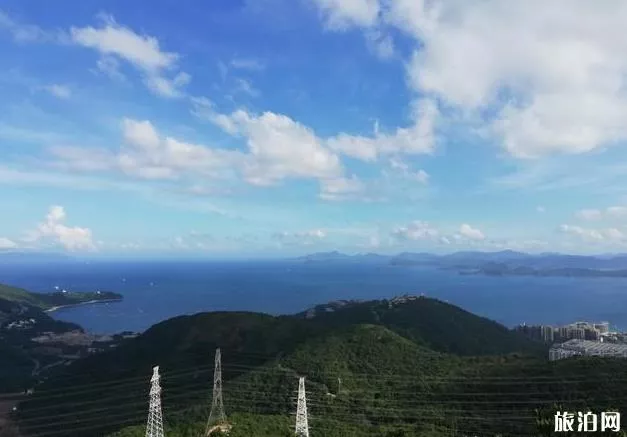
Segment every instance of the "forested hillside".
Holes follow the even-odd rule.
[[[570,360],[551,364],[542,356],[543,348],[492,322],[433,299],[406,300],[330,304],[296,316],[273,317],[255,313],[208,313],[174,318],[154,326],[141,336],[111,352],[78,361],[55,378],[43,384],[29,401],[21,404],[20,425],[27,435],[100,436],[109,433],[119,436],[142,436],[148,405],[149,381],[153,365],[161,366],[164,412],[170,437],[197,437],[204,427],[210,403],[215,349],[221,347],[226,411],[233,426],[231,436],[274,437],[293,435],[295,400],[299,376],[306,376],[311,436],[362,436],[537,435],[539,419],[552,417],[556,403],[575,411],[588,406],[595,411],[627,407],[627,368],[621,360]]]

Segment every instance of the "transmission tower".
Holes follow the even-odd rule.
[[[222,391],[221,362],[221,353],[219,348],[217,348],[215,356],[214,380],[212,398],[212,403],[209,418],[207,423],[205,436],[210,436],[214,431],[218,430],[226,433],[230,429],[224,410]]]
[[[157,366],[153,368],[153,374],[151,380],[151,382],[149,412],[146,431],[146,437],[164,437],[162,412],[161,405],[161,392],[159,371],[159,367]]]
[[[296,423],[295,433],[296,437],[309,437],[308,422],[308,418],[306,402],[305,381],[305,377],[300,377],[299,381],[298,402],[297,406]]]

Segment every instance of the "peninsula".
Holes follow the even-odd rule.
[[[44,311],[49,312],[65,307],[95,303],[114,302],[121,301],[124,297],[117,293],[106,291],[80,292],[68,291],[64,290],[51,293],[35,293],[22,289],[0,284],[0,298],[11,302],[29,305]]]

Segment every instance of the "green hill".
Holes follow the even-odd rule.
[[[37,307],[39,307],[42,303],[35,294],[31,293],[26,290],[20,288],[9,286],[4,284],[0,284],[0,298],[12,302],[25,304]]]
[[[464,355],[485,355],[524,352],[544,355],[545,349],[490,319],[480,317],[455,306],[434,299],[405,296],[390,300],[363,302],[338,302],[319,306],[298,316],[329,328],[350,324],[379,324],[417,343],[438,351]]]
[[[178,317],[159,323],[140,336],[111,351],[77,361],[37,388],[34,396],[20,405],[19,424],[25,435],[42,435],[95,437],[110,434],[119,437],[143,436],[147,410],[149,382],[153,365],[159,365],[162,377],[162,399],[169,437],[198,437],[204,428],[210,403],[215,348],[222,350],[224,404],[233,428],[231,437],[278,437],[292,435],[298,377],[306,376],[311,437],[507,435],[516,436],[551,435],[555,410],[578,411],[621,411],[627,408],[627,367],[621,359],[575,359],[548,363],[543,346],[529,341],[498,324],[434,299],[402,299],[387,301],[333,303],[293,316],[274,317],[262,314],[238,312],[217,312]]]
[[[22,405],[21,428],[35,432],[54,426],[48,417],[59,417],[59,426],[67,427],[67,435],[74,435],[71,426],[81,427],[81,436],[100,435],[106,430],[113,431],[125,424],[142,423],[145,415],[147,383],[154,365],[160,365],[163,378],[163,400],[169,420],[179,430],[203,421],[211,387],[214,352],[219,346],[223,351],[223,374],[225,390],[230,390],[225,402],[230,412],[266,414],[281,417],[294,409],[293,399],[298,375],[307,375],[309,389],[317,400],[311,405],[314,417],[344,413],[358,418],[356,422],[347,424],[360,429],[361,436],[368,429],[431,429],[445,419],[441,413],[426,422],[415,423],[399,413],[385,417],[384,411],[399,409],[415,395],[407,392],[413,389],[423,397],[446,390],[443,386],[436,387],[424,380],[454,373],[476,365],[461,356],[518,353],[534,356],[539,353],[538,345],[495,323],[433,299],[420,298],[414,301],[404,300],[333,304],[333,310],[322,306],[300,315],[275,317],[257,313],[219,312],[177,317],[155,325],[139,337],[110,352],[79,360],[42,385],[31,399]],[[103,410],[116,419],[104,423],[100,420]],[[317,407],[325,414],[316,416]],[[478,366],[493,359],[485,358]],[[338,393],[341,378],[343,391]],[[52,399],[47,393],[58,393]],[[48,412],[42,419],[41,410]],[[441,352],[456,352],[459,356]]]
[[[23,289],[2,284],[0,284],[0,298],[11,302],[23,304],[39,308],[39,309],[46,310],[56,307],[63,306],[76,305],[90,302],[122,300],[122,295],[116,293],[103,291],[89,292],[72,292],[62,291],[51,293],[33,293]]]

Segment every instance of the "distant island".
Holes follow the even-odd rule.
[[[107,291],[83,292],[66,291],[64,290],[51,293],[34,293],[18,288],[0,284],[0,298],[10,302],[26,304],[47,312],[51,312],[64,307],[95,303],[114,302],[121,301],[124,297],[120,294]]]
[[[404,252],[396,255],[362,254],[349,255],[338,252],[315,253],[296,258],[295,261],[309,263],[372,263],[402,267],[413,267],[436,268],[454,271],[464,275],[515,276],[566,277],[607,277],[620,278],[627,277],[627,254],[597,255],[574,255],[555,253],[532,254],[507,250],[493,252],[481,251],[464,251],[447,254],[420,253]]]
[[[482,274],[492,276],[527,276],[550,277],[589,277],[606,278],[610,277],[617,278],[627,278],[627,269],[598,269],[565,267],[561,268],[556,268],[540,269],[524,266],[513,267],[503,263],[489,263],[477,269],[460,271],[461,274],[472,275]]]

